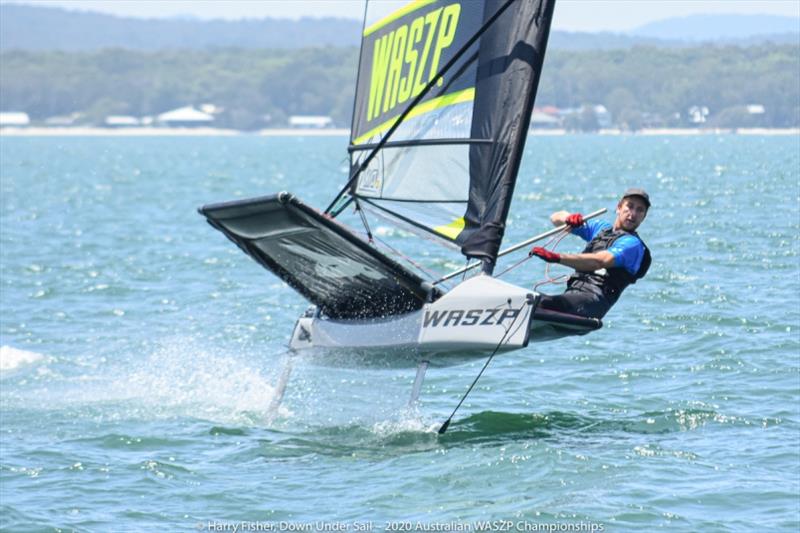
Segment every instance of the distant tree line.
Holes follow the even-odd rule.
[[[351,114],[357,49],[343,48],[284,50],[259,50],[227,49],[210,51],[178,50],[152,52],[112,49],[96,52],[41,52],[13,51],[0,54],[0,106],[4,110],[26,111],[33,120],[79,112],[84,113],[86,122],[100,124],[108,114],[151,116],[182,106],[211,103],[223,110],[216,122],[216,126],[243,129],[260,128],[271,124],[284,125],[289,114],[313,114],[330,115],[340,124],[348,123]]]
[[[693,107],[708,108],[705,126],[732,127],[760,126],[777,127],[800,127],[800,47],[793,45],[765,45],[749,47],[725,47],[705,46],[688,49],[636,47],[629,50],[566,52],[557,50],[547,56],[536,104],[571,108],[586,103],[603,104],[608,108],[616,125],[633,129],[643,126],[684,126],[694,124],[688,112]],[[746,110],[747,105],[764,106],[764,113],[753,115]]]
[[[84,123],[100,124],[107,115],[153,116],[173,108],[211,103],[222,109],[214,125],[244,130],[285,125],[290,114],[329,115],[338,126],[349,126],[359,49],[330,47],[289,50],[220,49],[214,50],[167,50],[152,52],[112,49],[96,52],[54,52],[8,51],[0,53],[0,110],[27,112],[33,121],[80,112]],[[610,112],[615,125],[626,128],[694,125],[688,109],[705,106],[709,111],[704,126],[731,127],[800,127],[800,47],[793,45],[764,45],[747,47],[703,47],[676,49],[640,47],[624,50],[569,51],[556,49],[548,52],[536,105],[576,109],[602,103]],[[576,129],[594,129],[598,125],[589,112],[578,113],[566,125]],[[747,105],[763,106],[764,113],[753,114]]]

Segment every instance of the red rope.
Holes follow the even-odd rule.
[[[379,243],[399,257],[403,259],[422,272],[432,278],[436,276],[424,267],[414,261],[409,257],[390,245],[385,241],[375,236],[373,240]],[[533,289],[537,290],[540,286],[548,284],[558,284],[565,283],[568,276],[566,274],[555,277],[550,276],[551,263],[546,263],[545,270],[545,279],[534,285]],[[570,229],[568,228],[563,231],[556,234],[542,246],[545,248],[552,246],[553,252],[563,239],[570,234]],[[498,278],[510,271],[516,268],[534,256],[526,256],[516,263],[510,266],[494,277]]]
[[[550,263],[546,263],[545,274],[545,280],[533,286],[535,291],[540,286],[549,283],[563,283],[566,281],[567,275],[562,275],[552,279],[549,275]],[[554,250],[566,235],[570,234],[570,229],[565,229],[565,230],[554,235],[543,247],[546,248],[552,245],[553,249]],[[533,257],[534,256],[529,255],[504,270],[500,273],[495,276],[500,277],[519,266]]]
[[[551,277],[550,274],[551,263],[546,263],[544,275],[545,279],[534,285],[533,289],[537,290],[540,286],[548,284],[558,284],[565,283],[568,276],[566,274],[555,277]],[[552,245],[552,250],[554,251],[563,239],[565,237],[570,234],[570,229],[565,229],[565,230],[557,234],[542,247],[546,248]]]

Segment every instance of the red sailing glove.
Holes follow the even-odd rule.
[[[529,253],[529,257],[534,255],[549,263],[558,263],[562,260],[560,254],[553,252],[541,247],[533,247]]]
[[[565,218],[565,223],[571,227],[576,228],[582,226],[585,222],[582,214],[578,213],[574,213]]]

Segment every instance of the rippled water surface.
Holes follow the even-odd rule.
[[[548,524],[619,531],[796,531],[800,525],[800,144],[797,137],[532,137],[528,143],[507,233],[507,245],[548,228],[547,215],[558,208],[586,212],[615,205],[618,193],[631,184],[646,187],[654,205],[641,231],[656,261],[647,278],[628,290],[598,333],[536,345],[495,359],[444,436],[435,432],[479,370],[483,361],[429,370],[417,409],[405,407],[415,372],[407,368],[339,368],[296,357],[284,404],[275,418],[268,411],[292,326],[306,302],[205,223],[195,210],[201,204],[290,190],[312,205],[324,207],[346,179],[346,138],[0,138],[2,309],[0,329],[0,528],[10,531],[175,531],[243,522],[269,527],[331,526],[386,528],[389,521],[410,521],[414,527],[474,527],[484,520],[508,520],[517,531]],[[461,258],[375,221],[373,230],[386,242],[410,252],[429,269],[443,273],[462,264]],[[544,277],[544,264],[531,260],[508,274],[507,280],[528,287]],[[558,250],[579,250],[578,239],[567,238]]]

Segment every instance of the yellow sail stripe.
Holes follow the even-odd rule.
[[[365,37],[394,21],[414,11],[437,1],[438,0],[416,0],[406,5],[402,8],[390,14],[369,26],[364,31],[363,36]]]
[[[461,217],[457,219],[446,225],[438,226],[433,228],[434,231],[454,241],[465,227],[465,219]]]
[[[461,91],[441,96],[418,105],[407,115],[406,119],[415,117],[439,109],[452,105],[473,101],[475,97],[475,88],[473,87]],[[352,141],[354,145],[362,144],[374,136],[390,129],[395,123],[399,119],[399,115],[370,130]]]

